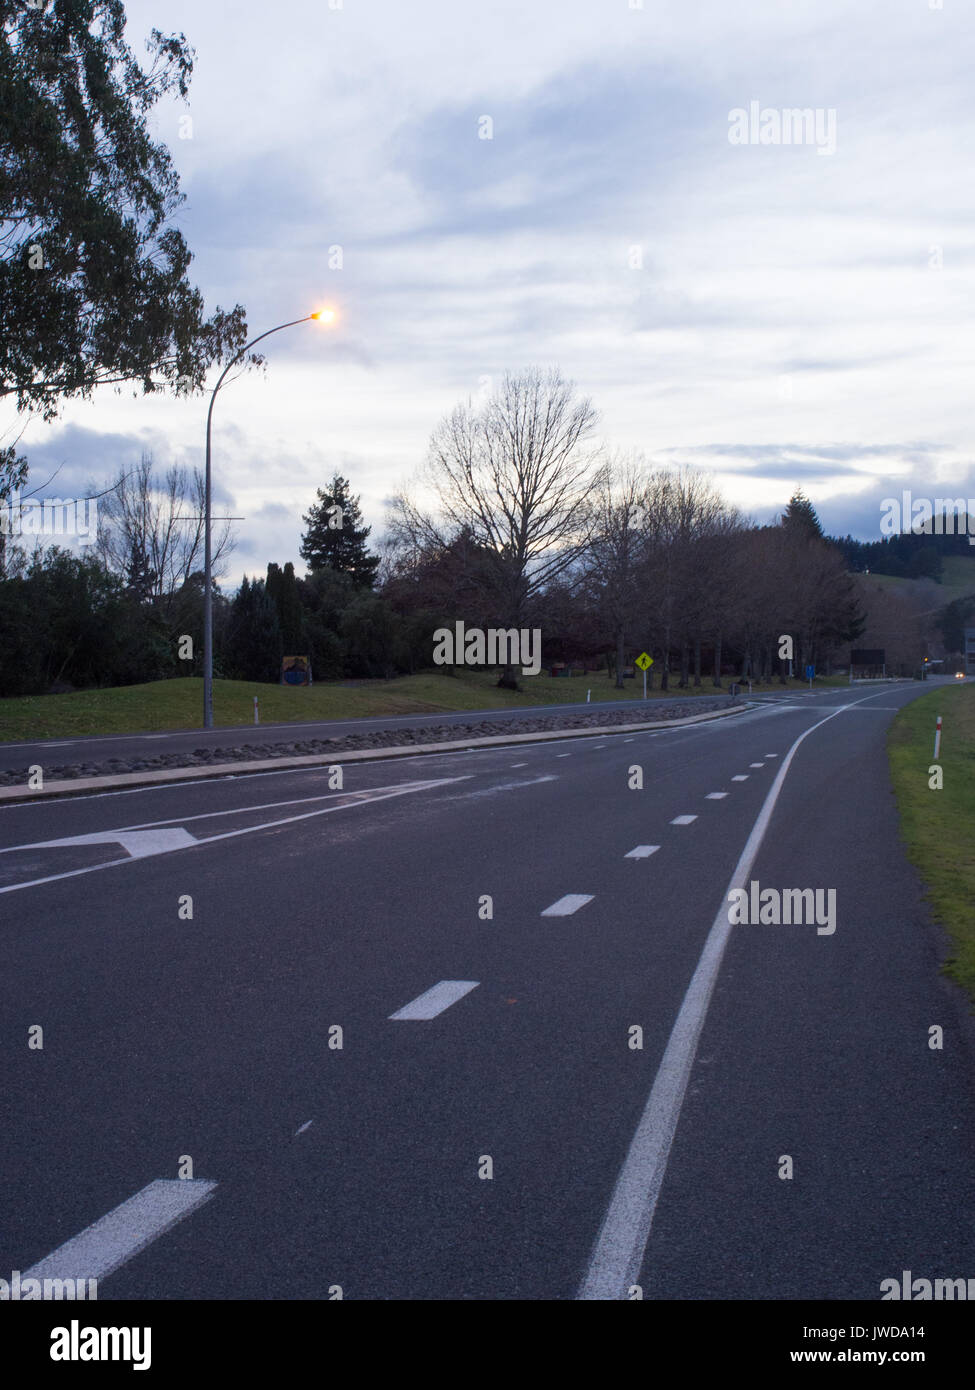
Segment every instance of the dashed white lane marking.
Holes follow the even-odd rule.
[[[749,779],[749,774],[740,774],[732,777],[731,780],[737,782],[742,782]]]
[[[547,917],[571,915],[592,900],[594,895],[576,894],[567,894],[541,912],[540,916]]]
[[[312,1126],[313,1122],[311,1119],[302,1125],[295,1133],[295,1138],[304,1132]]]
[[[564,758],[572,756],[571,754],[565,753],[564,754],[556,755],[558,759],[559,758]]]
[[[750,768],[762,768],[764,765],[764,763],[758,762],[754,762],[750,764]]]
[[[520,762],[509,766],[513,769],[516,768],[522,768],[528,766],[528,763],[524,762]]]
[[[211,1198],[217,1186],[216,1181],[199,1179],[154,1180],[136,1194],[26,1271],[22,1278],[47,1278],[104,1279]]]
[[[660,845],[638,845],[623,857],[633,859],[639,859],[648,857],[659,850]]]
[[[432,987],[389,1017],[392,1020],[431,1020],[480,985],[474,981],[445,980]]]
[[[682,815],[673,819],[669,824],[676,825],[688,825],[692,823],[697,819],[697,815]]]
[[[730,880],[674,1024],[661,1064],[619,1175],[577,1297],[581,1300],[626,1300],[630,1287],[638,1280],[649,1241],[654,1216],[699,1041],[731,928],[727,906],[728,893],[748,880],[794,756],[804,739],[844,710],[841,706],[805,731],[794,741],[765,799]]]
[[[634,737],[628,737],[623,739],[624,742],[628,742],[635,741]]]
[[[775,753],[769,753],[765,755],[765,758],[777,758],[779,754]]]
[[[706,799],[725,799],[729,794],[725,792],[714,792],[707,794]]]

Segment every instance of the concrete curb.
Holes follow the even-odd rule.
[[[679,719],[601,727],[476,737],[431,744],[390,747],[259,760],[243,760],[222,764],[114,774],[89,778],[65,779],[49,783],[34,792],[20,786],[0,787],[0,803],[29,803],[45,798],[66,797],[91,792],[147,786],[313,766],[345,765],[351,762],[384,760],[531,742],[559,741],[575,737],[616,736],[650,729],[675,728],[721,719],[754,708],[753,704],[747,703],[733,708]]]

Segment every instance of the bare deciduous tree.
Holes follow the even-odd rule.
[[[97,548],[101,559],[112,569],[143,589],[143,596],[158,601],[163,608],[203,566],[205,482],[202,470],[172,465],[162,476],[158,475],[151,453],[143,453],[138,467],[127,472],[122,469],[99,507]],[[213,573],[218,576],[226,571],[226,561],[235,546],[229,521],[213,528]]]
[[[583,565],[586,586],[592,595],[601,618],[610,628],[616,651],[615,686],[624,689],[623,667],[626,659],[626,638],[635,625],[641,608],[647,555],[648,530],[643,527],[648,508],[646,466],[642,455],[617,453],[609,461],[594,494],[595,528]]]
[[[459,406],[435,429],[422,479],[437,501],[441,519],[435,522],[403,497],[397,500],[395,525],[403,542],[422,551],[431,544],[448,542],[464,530],[490,559],[491,604],[499,622],[506,627],[522,627],[533,603],[547,585],[574,566],[591,541],[595,524],[593,493],[600,484],[605,466],[590,440],[598,417],[589,399],[578,397],[574,386],[557,371],[532,368],[519,375],[506,374],[497,392],[481,407]],[[512,672],[506,669],[502,684],[514,684]]]

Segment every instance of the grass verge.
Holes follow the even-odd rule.
[[[261,724],[493,709],[526,708],[552,704],[585,703],[588,689],[593,703],[623,700],[642,701],[642,678],[628,679],[620,692],[602,671],[581,677],[520,677],[523,692],[498,690],[496,672],[459,668],[456,677],[433,671],[387,681],[335,682],[303,687],[221,680],[214,681],[214,723],[220,727],[253,725],[253,697],[258,695]],[[202,679],[187,677],[139,685],[0,700],[0,742],[92,735],[185,730],[202,727]],[[650,700],[672,700],[727,693],[728,678],[719,690],[707,678],[700,687],[681,691],[674,682],[665,694],[658,689],[648,692]],[[754,685],[754,693],[785,690],[781,685]],[[796,691],[809,688],[806,682],[796,681],[789,684]]]
[[[975,1004],[975,758],[975,683],[962,686],[940,688],[906,706],[894,719],[888,737],[888,754],[908,855],[922,876],[935,916],[946,928],[952,943],[952,952],[944,971],[965,988]],[[932,766],[936,717],[943,715],[943,733],[938,763],[943,770],[943,790],[930,789],[928,769]]]

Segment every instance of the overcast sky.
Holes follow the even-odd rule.
[[[339,309],[337,325],[294,327],[267,342],[268,366],[221,391],[214,417],[215,497],[245,519],[227,582],[298,556],[302,514],[336,468],[349,476],[378,537],[385,499],[415,472],[439,417],[508,369],[557,364],[596,404],[607,444],[644,449],[655,462],[703,465],[730,499],[760,521],[776,515],[799,482],[831,532],[878,538],[881,498],[893,494],[975,496],[972,460],[975,8],[960,0],[773,0],[423,0],[292,0],[287,4],[129,0],[127,42],[141,58],[150,28],[184,33],[197,54],[188,102],[155,109],[154,132],[171,150],[187,199],[176,219],[195,257],[190,272],[209,308],[245,304],[251,336],[328,303]],[[207,399],[137,398],[105,389],[90,403],[70,403],[56,423],[30,422],[22,440],[35,485],[63,463],[52,493],[78,495],[151,449],[158,463],[202,464]],[[733,144],[731,115],[811,107],[834,138],[801,144]]]

